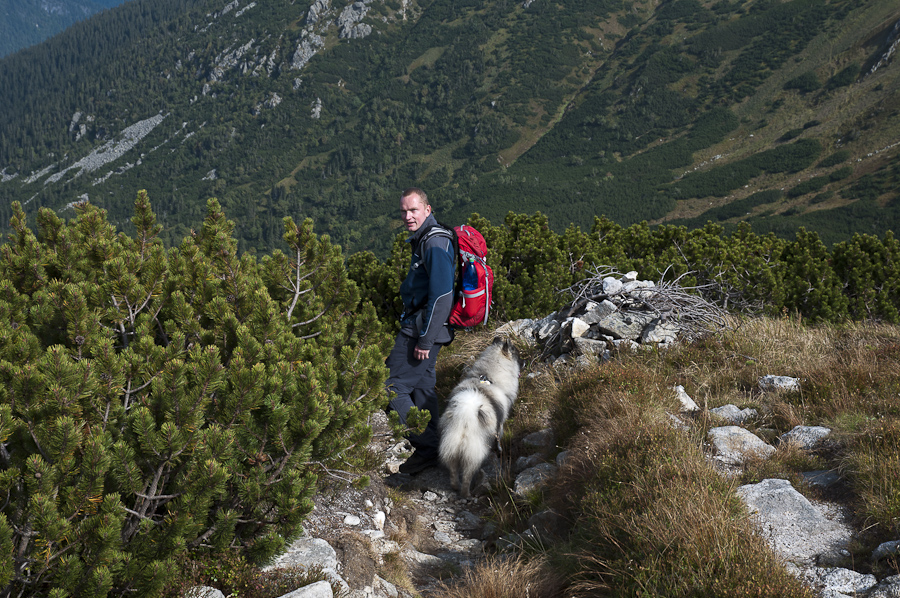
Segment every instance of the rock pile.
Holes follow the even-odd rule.
[[[726,327],[724,311],[694,295],[688,294],[676,284],[639,280],[636,271],[622,275],[598,276],[584,282],[573,293],[577,297],[570,305],[539,320],[522,319],[511,322],[498,329],[498,333],[515,335],[529,344],[543,346],[543,354],[555,362],[566,363],[574,361],[586,364],[608,360],[614,351],[624,349],[636,349],[642,346],[669,347],[681,337],[692,337],[709,329]]]

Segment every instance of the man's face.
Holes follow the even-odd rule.
[[[414,193],[401,198],[400,204],[401,210],[401,216],[409,232],[416,232],[422,225],[431,212],[430,206],[426,206],[422,201],[418,194]]]

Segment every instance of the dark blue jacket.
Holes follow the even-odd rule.
[[[413,233],[407,241],[412,245],[412,257],[409,271],[400,289],[401,297],[405,308],[401,321],[401,332],[409,336],[418,337],[417,347],[429,351],[435,343],[445,344],[453,340],[448,321],[453,302],[455,278],[455,265],[457,258],[451,239],[444,235],[432,235],[422,243],[423,238],[433,226],[438,226],[433,214],[430,214],[419,229]]]

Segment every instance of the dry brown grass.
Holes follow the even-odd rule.
[[[638,351],[591,369],[576,371],[551,370],[533,362],[527,371],[543,373],[523,380],[514,420],[507,426],[519,434],[551,422],[558,440],[573,456],[544,494],[544,504],[523,503],[501,493],[491,498],[504,531],[522,530],[530,513],[550,505],[572,524],[572,533],[563,544],[543,547],[547,560],[536,561],[539,569],[551,566],[565,581],[565,595],[770,596],[806,596],[809,591],[785,572],[764,542],[755,535],[732,485],[773,477],[790,479],[799,490],[807,492],[799,472],[821,469],[840,469],[849,481],[850,500],[870,535],[865,542],[895,538],[900,528],[900,327],[868,323],[808,327],[794,318],[745,319],[731,332],[708,337],[663,353]],[[833,429],[826,448],[809,452],[791,444],[778,445],[773,458],[748,462],[739,480],[727,482],[712,469],[702,451],[707,430],[716,424],[708,414],[696,417],[687,433],[674,429],[666,413],[678,409],[671,387],[680,383],[702,408],[731,404],[758,409],[759,417],[745,425],[769,441],[798,425],[825,425]],[[493,587],[492,575],[530,578],[514,569],[492,572],[489,564],[471,573],[446,596],[521,596],[522,589],[495,594],[478,586]],[[766,373],[801,378],[801,393],[762,393],[757,380]],[[490,333],[470,338],[464,352],[474,354],[490,341]],[[461,371],[463,354],[455,362]],[[524,566],[520,558],[511,567]]]
[[[573,400],[583,409],[577,417],[582,425],[572,440],[570,461],[551,490],[555,507],[573,522],[572,553],[577,565],[568,590],[571,595],[761,596],[809,596],[797,580],[784,572],[763,540],[753,534],[749,520],[733,495],[733,483],[721,478],[703,456],[698,436],[673,429],[660,405],[635,399],[642,393],[608,388],[609,381],[593,386],[593,396],[584,377],[576,383],[578,390],[561,399],[561,404]]]
[[[437,598],[553,598],[563,596],[563,581],[560,575],[551,568],[544,559],[527,559],[520,557],[503,559],[490,559],[469,570],[452,584],[443,584],[433,595]]]

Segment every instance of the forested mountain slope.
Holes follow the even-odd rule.
[[[856,231],[878,233],[897,227],[900,210],[897,155],[900,138],[900,79],[894,54],[900,37],[900,6],[879,0],[672,0],[665,2],[634,0],[361,0],[296,0],[135,0],[105,12],[43,44],[0,61],[0,139],[0,224],[7,225],[11,201],[21,201],[30,215],[45,205],[67,215],[72,204],[85,199],[108,210],[112,221],[127,231],[135,190],[147,188],[168,242],[177,242],[201,221],[206,199],[215,195],[237,225],[242,248],[269,249],[280,242],[282,216],[313,217],[319,232],[328,233],[351,251],[369,249],[384,256],[400,223],[395,214],[398,190],[414,183],[429,190],[444,220],[462,220],[475,211],[497,222],[509,212],[544,212],[555,229],[574,223],[585,229],[601,213],[624,225],[643,220],[699,225],[710,219],[728,226],[749,218],[756,230],[788,234],[803,224],[832,242]]]
[[[0,0],[0,58],[18,50],[38,43],[62,31],[73,24],[107,8],[120,4],[124,0]]]

